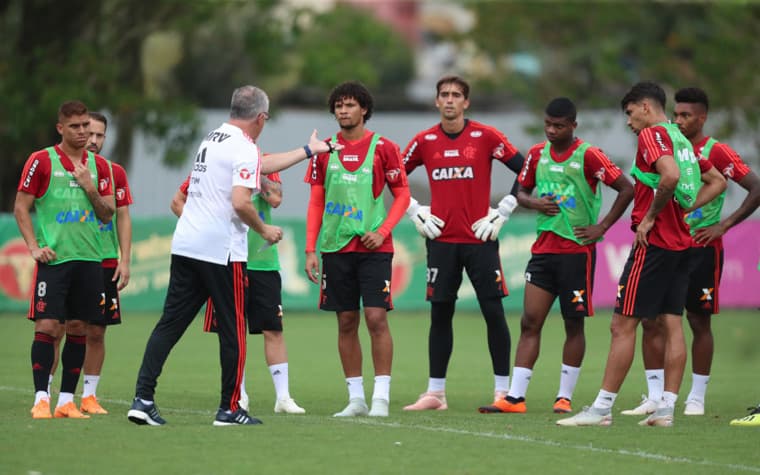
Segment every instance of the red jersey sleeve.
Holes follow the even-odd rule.
[[[32,153],[27,160],[24,166],[18,186],[17,190],[31,194],[38,198],[44,195],[48,188],[51,169],[51,164],[49,154],[44,150]]]
[[[407,175],[419,166],[423,164],[422,157],[420,150],[420,143],[424,138],[424,134],[418,134],[409,143],[403,153],[403,160],[404,170]]]
[[[592,146],[587,149],[584,158],[584,172],[589,183],[600,181],[609,186],[623,174],[620,168],[611,161],[601,149]]]
[[[491,153],[492,158],[506,164],[508,162],[517,155],[518,151],[501,131],[491,126],[481,125],[491,135],[492,145],[493,147]]]
[[[728,145],[721,143],[716,143],[712,148],[710,152],[709,160],[725,177],[739,183],[750,171],[750,169],[737,153]]]
[[[654,164],[660,157],[668,155],[674,156],[673,145],[669,135],[664,127],[658,126],[654,126],[642,130],[638,137],[638,149],[645,163],[654,171]]]
[[[96,166],[98,177],[98,181],[97,185],[100,196],[108,196],[114,194],[114,189],[111,174],[111,169],[106,159],[99,155],[95,155]]]
[[[129,205],[133,203],[126,172],[122,166],[112,162],[114,191],[115,192],[116,204],[117,208]]]
[[[190,176],[188,176],[179,187],[179,190],[182,194],[187,195],[190,181]]]
[[[536,173],[537,165],[541,155],[541,153],[545,145],[545,141],[533,146],[529,149],[528,154],[525,159],[522,169],[518,178],[519,184],[526,189],[533,189],[536,184]]]
[[[380,167],[375,166],[375,178],[374,183],[380,183],[379,190],[373,185],[374,196],[378,197],[382,190],[384,183],[387,183],[389,188],[401,188],[408,187],[407,175],[405,169],[400,153],[398,145],[383,136],[382,143],[377,149],[381,159]]]
[[[326,165],[330,155],[327,152],[322,154],[318,154],[313,156],[308,167],[304,178],[304,182],[313,185],[324,185]]]

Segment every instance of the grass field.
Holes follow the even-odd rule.
[[[135,426],[125,419],[143,349],[157,315],[126,315],[125,324],[107,332],[108,355],[98,393],[110,415],[84,420],[31,420],[29,412],[34,397],[28,359],[33,327],[21,315],[0,315],[0,326],[6,342],[0,346],[2,427],[0,434],[0,473],[5,474],[297,474],[427,474],[560,473],[567,474],[626,473],[760,473],[760,429],[728,427],[729,419],[745,415],[745,408],[760,402],[760,344],[760,314],[756,311],[728,311],[714,319],[717,354],[704,418],[680,416],[691,379],[688,367],[674,428],[637,427],[638,417],[619,416],[619,410],[635,406],[646,387],[639,353],[617,401],[613,427],[558,428],[551,407],[556,393],[563,336],[559,317],[553,314],[545,327],[542,350],[528,393],[527,415],[480,415],[475,408],[491,401],[493,384],[485,338],[485,326],[479,316],[460,313],[455,320],[455,346],[448,377],[447,392],[450,409],[444,412],[404,413],[400,407],[414,401],[427,384],[427,313],[391,312],[395,350],[390,418],[335,419],[330,416],[345,405],[347,397],[337,354],[334,316],[327,313],[286,314],[286,335],[290,356],[291,393],[308,412],[303,416],[273,415],[274,390],[263,360],[263,339],[249,337],[247,376],[252,402],[251,413],[265,421],[263,426],[218,428],[211,425],[218,398],[220,376],[216,338],[201,332],[201,319],[197,319],[171,354],[159,383],[156,400],[168,424],[162,427]],[[598,391],[609,344],[609,311],[587,321],[587,354],[574,399],[575,409],[591,402]],[[372,388],[369,349],[365,339],[365,388],[369,399]],[[519,333],[518,315],[508,317],[513,336],[513,353]]]

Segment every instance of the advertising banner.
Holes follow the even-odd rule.
[[[130,284],[121,293],[122,312],[161,312],[169,276],[171,241],[176,219],[172,217],[156,218],[134,218]],[[760,303],[758,262],[760,258],[760,221],[747,221],[731,230],[724,238],[726,254],[721,291],[721,306],[758,308]],[[35,264],[28,252],[12,215],[1,215],[0,220],[0,312],[26,312],[32,291]],[[426,270],[424,241],[405,218],[393,231],[395,250],[393,265],[392,294],[395,308],[402,310],[426,310],[430,307],[425,301]],[[283,301],[286,311],[316,310],[319,288],[307,279],[304,270],[305,222],[301,219],[279,220],[275,223],[283,228],[285,238],[278,244],[283,284]],[[530,256],[530,248],[535,238],[535,220],[533,215],[517,215],[503,226],[500,238],[500,251],[504,279],[511,294],[503,301],[508,312],[519,312],[522,308],[524,284],[524,270]],[[614,306],[618,279],[628,255],[633,237],[628,220],[621,220],[607,232],[605,240],[598,244],[594,296],[594,307],[607,308]],[[456,308],[474,310],[478,308],[477,300],[465,272]]]

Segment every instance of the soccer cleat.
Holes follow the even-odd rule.
[[[41,399],[38,403],[34,405],[30,412],[33,419],[47,419],[52,418],[49,401],[48,399]]]
[[[262,421],[249,415],[246,410],[239,408],[234,412],[224,410],[220,408],[217,412],[213,425],[214,426],[252,425],[262,424]]]
[[[99,403],[95,395],[91,395],[81,399],[80,410],[82,413],[95,414],[99,414],[101,415],[108,414],[108,411],[103,408]]]
[[[704,401],[693,400],[687,400],[685,404],[684,415],[691,416],[699,416],[704,415],[705,411],[704,406]]]
[[[86,415],[79,411],[73,401],[71,401],[63,405],[56,407],[54,413],[54,418],[66,418],[83,419],[87,419],[91,416]]]
[[[290,398],[286,398],[284,399],[280,399],[276,401],[274,408],[274,413],[300,414],[305,414],[306,410],[299,406],[298,406],[294,399]]]
[[[558,397],[555,401],[553,408],[553,413],[572,413],[571,400],[563,397]]]
[[[368,414],[371,417],[388,417],[389,413],[389,401],[385,399],[377,398],[372,399],[372,405],[371,409]]]
[[[366,402],[363,398],[353,398],[349,400],[349,404],[341,411],[332,415],[335,417],[346,417],[367,416],[369,411]]]
[[[662,408],[658,408],[655,412],[651,414],[645,419],[639,422],[640,426],[673,427],[673,421],[674,407],[664,407]]]
[[[524,397],[516,398],[508,396],[507,397],[494,401],[493,405],[479,407],[478,411],[483,414],[494,413],[525,413],[527,409]]]
[[[629,410],[625,410],[621,411],[621,415],[646,415],[651,414],[655,412],[657,408],[657,402],[653,400],[649,399],[644,395],[642,395],[642,400],[639,406],[633,409]]]
[[[246,411],[250,410],[249,409],[250,401],[248,394],[245,392],[241,392],[241,396],[238,402],[239,406],[245,410]],[[277,412],[276,410],[275,408],[275,412]]]
[[[560,426],[610,426],[612,423],[612,415],[610,409],[603,409],[585,406],[582,411],[571,417],[563,419],[557,420],[556,424]]]
[[[447,410],[448,407],[444,391],[433,391],[421,394],[416,402],[403,408],[404,411],[436,410]]]
[[[135,398],[131,407],[127,415],[129,420],[139,425],[146,425],[157,426],[166,424],[166,422],[160,415],[155,404],[148,405],[143,403],[137,398]]]
[[[756,427],[760,427],[760,406],[752,408],[752,407],[747,409],[751,411],[750,414],[742,418],[734,419],[730,422],[730,426]]]

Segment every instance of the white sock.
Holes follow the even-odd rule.
[[[372,399],[383,399],[389,402],[391,375],[377,375],[374,379],[374,386]]]
[[[597,408],[604,409],[610,409],[613,407],[615,400],[617,396],[617,393],[613,393],[600,389],[600,390],[592,406]]]
[[[560,383],[559,392],[558,390],[557,398],[564,398],[571,400],[575,389],[581,368],[579,367],[573,367],[568,365],[562,364],[561,368]]]
[[[649,370],[645,370],[648,390],[648,399],[655,401],[659,401],[662,397],[664,389],[664,369],[651,369]]]
[[[243,374],[240,385],[240,392],[241,394],[240,399],[245,399],[243,398],[247,397],[247,393],[245,385],[245,374]]]
[[[709,381],[709,375],[700,375],[692,372],[692,386],[689,394],[686,400],[694,400],[704,402],[706,393],[707,386]]]
[[[429,378],[429,380],[427,392],[445,392],[446,378]]]
[[[49,393],[47,393],[43,391],[37,391],[35,394],[35,400],[34,405],[36,405],[42,400],[47,399],[49,402]]]
[[[504,376],[498,375],[494,375],[494,392],[501,392],[505,393],[508,392],[510,385],[510,375]]]
[[[513,398],[524,398],[532,375],[532,369],[521,367],[513,367],[511,383],[508,395]]]
[[[658,403],[658,408],[674,408],[677,400],[678,395],[675,393],[664,391],[662,397]]]
[[[51,391],[51,387],[54,377],[54,375],[50,374],[48,380],[48,382],[47,393],[49,397]]]
[[[289,379],[288,362],[271,365],[269,367],[275,389],[277,400],[290,399],[289,388]]]
[[[363,384],[363,379],[361,375],[357,377],[353,377],[345,378],[347,384],[349,395],[349,399],[354,399],[359,398],[363,400],[365,399],[364,389]]]
[[[74,393],[65,392],[61,392],[59,395],[58,401],[56,407],[60,407],[70,402],[73,402],[74,397]]]
[[[96,395],[96,391],[100,376],[98,375],[89,375],[85,374],[84,377],[83,389],[82,398]]]

